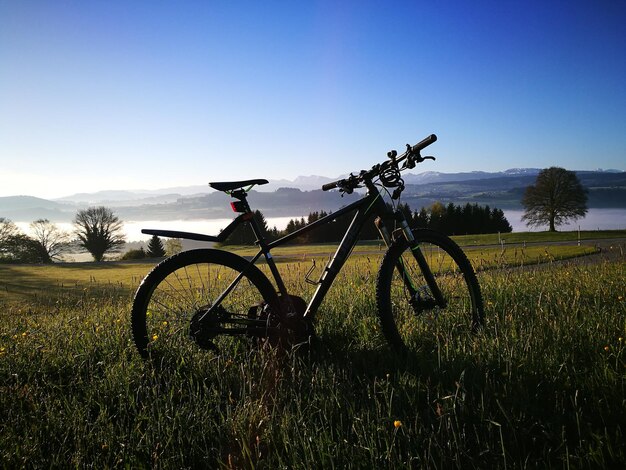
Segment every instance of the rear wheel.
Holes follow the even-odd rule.
[[[417,349],[420,345],[420,336],[432,329],[435,322],[440,327],[457,331],[476,331],[483,324],[483,303],[479,285],[474,271],[466,256],[456,243],[446,236],[436,231],[423,229],[412,231],[418,246],[412,250],[404,238],[392,244],[384,257],[379,270],[376,289],[377,307],[383,333],[392,348],[404,352]],[[419,249],[441,294],[433,291],[424,272],[420,267],[415,252]]]
[[[132,327],[133,339],[140,354],[145,358],[155,354],[160,356],[168,354],[192,354],[202,349],[220,352],[237,347],[237,337],[265,335],[273,326],[273,319],[278,304],[275,290],[265,275],[256,267],[237,255],[225,251],[210,249],[185,251],[160,262],[143,280],[135,295],[132,311]],[[229,286],[233,289],[221,301],[217,300]],[[246,273],[234,283],[242,271]]]

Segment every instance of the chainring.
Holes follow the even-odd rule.
[[[262,336],[255,335],[257,339],[266,338],[271,345],[280,346],[292,345],[301,342],[303,338],[308,338],[311,334],[312,328],[303,317],[307,307],[306,301],[300,297],[292,295],[284,296],[279,296],[279,305],[282,312],[277,312],[270,305],[265,302],[256,306],[251,307],[248,313],[248,317],[252,319],[264,320],[266,327],[266,334]]]
[[[211,306],[205,306],[198,308],[196,312],[191,319],[189,333],[190,338],[202,349],[207,350],[220,351],[212,340],[219,334],[218,329],[223,321],[229,318],[230,314],[220,305],[209,315],[205,315]]]

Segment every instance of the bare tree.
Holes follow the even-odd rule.
[[[33,239],[21,232],[14,222],[8,219],[0,217],[0,259],[4,261],[24,263],[34,263],[39,261],[37,254],[36,243]]]
[[[17,226],[10,220],[4,217],[0,217],[0,257],[7,258],[12,258],[13,254],[13,250],[15,238],[21,235],[19,230]]]
[[[0,249],[10,238],[19,234],[19,230],[17,226],[10,220],[4,217],[0,217]]]
[[[121,247],[125,244],[125,238],[122,231],[123,227],[122,221],[109,208],[102,206],[79,210],[74,219],[75,233],[78,239],[78,244],[86,250],[91,253],[95,261],[101,261],[106,253],[111,252],[119,252]]]
[[[63,253],[68,251],[70,244],[70,237],[68,233],[62,231],[53,223],[46,219],[38,219],[30,224],[34,248],[36,249],[38,257],[42,263],[49,263],[60,260]]]

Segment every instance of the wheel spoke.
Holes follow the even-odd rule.
[[[234,345],[233,326],[244,333],[248,320],[248,309],[276,296],[270,283],[256,267],[250,267],[221,304],[211,308],[224,291],[247,265],[245,260],[233,254],[216,250],[205,249],[186,252],[167,259],[158,265],[146,278],[138,290],[133,305],[133,337],[141,354],[145,356],[154,351],[189,354],[218,345],[221,352]],[[230,328],[228,334],[223,328]]]
[[[431,273],[437,288],[443,298],[443,303],[438,302],[430,287],[430,283],[422,273],[413,251],[406,242],[399,242],[391,247],[383,260],[377,282],[377,302],[383,332],[392,347],[400,350],[415,349],[424,339],[425,335],[432,335],[434,329],[458,330],[458,325],[466,324],[468,331],[482,322],[482,300],[479,287],[473,269],[463,253],[454,242],[444,235],[428,230],[416,230],[414,233],[419,244],[419,249]]]

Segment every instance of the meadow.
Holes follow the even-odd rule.
[[[317,339],[309,348],[287,351],[244,344],[234,356],[217,356],[209,352],[161,364],[141,361],[131,341],[129,312],[134,290],[153,263],[70,264],[53,266],[0,266],[0,450],[0,460],[4,468],[64,466],[111,468],[417,468],[592,468],[622,466],[626,463],[626,299],[626,259],[619,249],[609,257],[595,255],[586,262],[582,256],[596,251],[594,247],[514,247],[468,248],[468,255],[477,267],[486,307],[486,326],[477,336],[458,332],[435,320],[424,326],[420,351],[404,358],[391,353],[380,333],[375,312],[374,283],[380,255],[371,246],[352,256],[318,312]],[[328,249],[321,247],[314,253],[288,252],[280,260],[290,291],[307,298],[313,287],[303,281],[312,257],[324,258]]]

